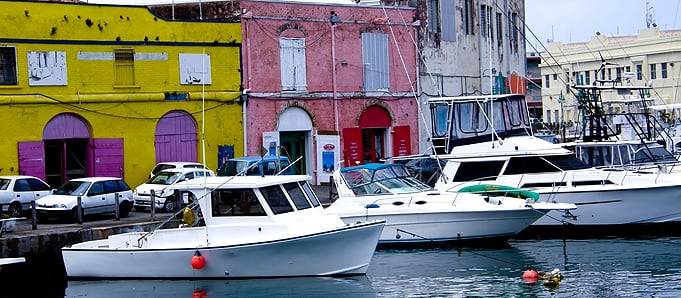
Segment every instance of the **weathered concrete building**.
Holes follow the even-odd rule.
[[[232,148],[235,154],[241,155],[243,141],[240,100],[240,61],[241,27],[239,23],[211,22],[176,22],[165,20],[144,7],[94,5],[70,3],[2,1],[0,7],[2,38],[0,45],[0,110],[3,126],[0,142],[0,175],[25,174],[44,178],[54,187],[71,178],[86,176],[122,176],[133,187],[147,179],[151,168],[159,161],[204,161],[211,169],[217,166],[219,147]]]
[[[419,48],[422,55],[419,60],[419,82],[421,103],[431,97],[493,94],[506,93],[525,93],[526,54],[524,36],[524,0],[495,1],[491,0],[418,0],[420,28]],[[422,111],[425,123],[420,131],[420,153],[431,153],[430,136],[430,111]]]

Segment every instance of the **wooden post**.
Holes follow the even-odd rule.
[[[37,217],[36,202],[37,201],[33,200],[31,202],[31,208],[32,226],[32,230],[36,230],[37,228]]]
[[[120,197],[119,199],[120,194],[119,193],[115,193],[115,220],[118,221],[120,220],[120,206],[119,201],[120,203]]]
[[[182,209],[182,207],[183,199],[179,190],[175,188],[174,192],[175,202],[176,200],[173,212],[174,213]]]
[[[151,198],[150,204],[150,208],[151,220],[153,221],[157,220],[155,218],[155,192],[156,191],[152,190],[150,192],[150,200]]]
[[[83,197],[79,196],[77,198],[77,222],[78,224],[82,224],[83,222],[83,217],[82,202],[82,198]]]

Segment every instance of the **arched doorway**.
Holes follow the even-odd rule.
[[[395,156],[405,156],[411,154],[411,142],[410,127],[405,125],[401,126],[392,126],[392,116],[386,109],[378,105],[373,105],[365,109],[359,117],[358,127],[343,128],[343,156],[346,166],[352,166],[360,164],[379,162],[383,159]]]
[[[308,168],[312,163],[311,133],[313,125],[309,114],[303,109],[299,107],[289,107],[280,114],[277,125],[281,147],[281,153],[289,157],[293,162],[299,158],[303,157],[292,166],[295,174],[306,174],[310,173]]]
[[[89,176],[88,175],[92,172],[88,147],[91,138],[90,125],[83,119],[77,115],[69,113],[65,113],[56,116],[47,123],[43,131],[44,152],[45,164],[45,181],[53,187],[57,187],[71,179]]]
[[[183,111],[171,111],[163,116],[157,124],[155,131],[155,142],[156,162],[182,161],[193,162],[198,162],[197,145],[197,126],[195,121],[191,115]]]

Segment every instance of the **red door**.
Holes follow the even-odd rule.
[[[344,149],[343,154],[345,161],[345,167],[354,166],[362,162],[362,134],[360,128],[344,128],[342,137]]]
[[[410,126],[396,126],[392,128],[393,134],[393,156],[406,156],[411,154],[410,147],[411,149],[410,138]]]

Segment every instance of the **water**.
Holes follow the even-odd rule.
[[[649,239],[626,239],[622,238],[587,240],[534,240],[510,241],[507,246],[492,248],[465,248],[398,250],[377,250],[367,275],[341,278],[292,278],[251,280],[183,281],[69,281],[65,289],[41,289],[39,295],[45,297],[290,297],[570,297],[681,297],[681,236]],[[565,277],[558,288],[550,288],[540,284],[525,283],[520,276],[528,264],[547,272],[559,267]],[[28,293],[18,289],[0,294],[9,297]]]

